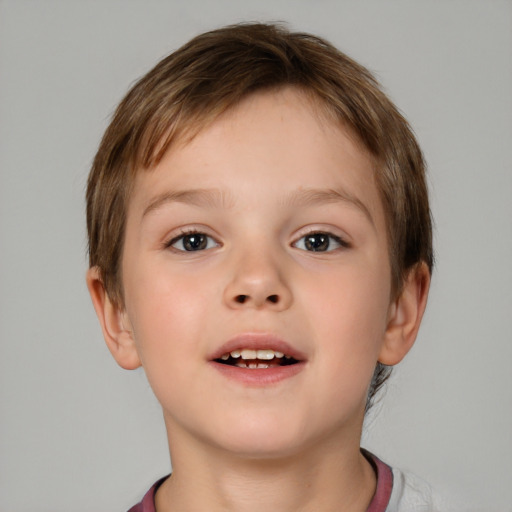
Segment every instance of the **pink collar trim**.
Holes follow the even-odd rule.
[[[391,468],[374,455],[363,449],[362,452],[375,470],[377,479],[377,485],[375,493],[369,506],[366,512],[385,512],[390,500],[393,484],[393,474]],[[167,477],[164,477],[154,484],[145,495],[142,501],[137,505],[131,508],[128,512],[155,512],[155,497],[157,489]]]
[[[390,501],[393,485],[393,475],[391,467],[386,464],[374,455],[363,449],[361,451],[373,467],[376,473],[377,479],[377,487],[373,498],[366,512],[385,512]]]

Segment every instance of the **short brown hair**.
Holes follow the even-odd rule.
[[[431,219],[422,153],[407,122],[383,92],[370,72],[321,38],[305,33],[291,32],[279,25],[254,23],[229,26],[199,35],[160,62],[132,87],[117,109],[103,137],[89,176],[87,192],[87,222],[89,241],[89,264],[98,267],[106,290],[113,302],[120,307],[124,304],[120,266],[123,244],[127,206],[135,174],[156,165],[175,140],[193,135],[252,93],[292,86],[309,95],[326,113],[351,130],[373,157],[375,164],[375,176],[386,215],[393,292],[399,293],[405,277],[415,265],[425,261],[431,272],[433,264]],[[379,363],[371,385],[370,399],[387,377],[390,370]]]

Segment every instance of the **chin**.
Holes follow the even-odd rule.
[[[279,444],[272,440],[261,440],[261,442],[238,442],[240,443],[232,442],[223,446],[224,450],[228,451],[240,459],[259,461],[285,459],[300,454],[302,446],[300,443],[293,443],[288,440]]]
[[[238,423],[232,422],[216,431],[222,433],[222,438],[217,437],[214,442],[221,448],[242,458],[253,459],[272,459],[289,457],[301,452],[308,439],[296,427],[279,421],[269,421],[259,417],[250,422],[248,417]]]

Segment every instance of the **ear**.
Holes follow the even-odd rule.
[[[88,288],[93,304],[95,310],[99,320],[106,343],[114,358],[121,367],[125,369],[135,369],[141,366],[141,362],[136,347],[130,323],[126,311],[113,304],[108,295],[103,284],[98,267],[92,267],[87,271],[86,280]]]
[[[412,347],[417,335],[426,305],[430,283],[430,273],[426,264],[422,262],[416,266],[409,272],[400,295],[390,306],[388,318],[388,323],[383,344],[378,359],[382,364],[391,366],[397,364],[402,360]]]

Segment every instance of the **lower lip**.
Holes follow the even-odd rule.
[[[271,385],[292,377],[301,372],[305,366],[305,362],[299,362],[292,365],[278,366],[262,369],[257,369],[242,368],[224,364],[214,361],[210,361],[210,364],[225,377],[251,387],[262,387]]]

